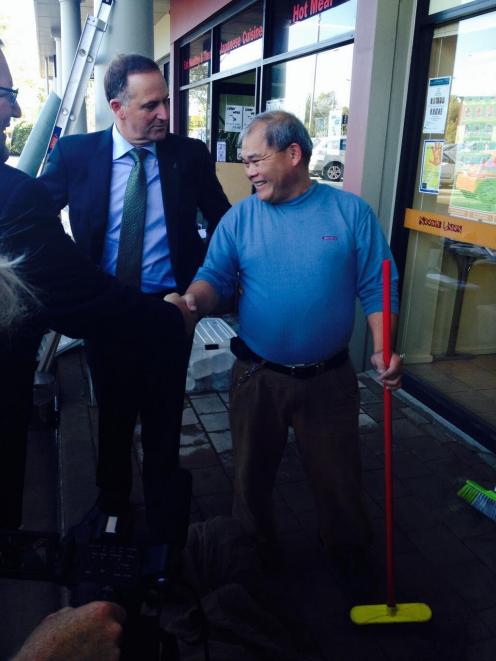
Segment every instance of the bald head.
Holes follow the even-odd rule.
[[[10,124],[11,118],[17,118],[21,116],[21,110],[16,100],[12,101],[12,90],[13,84],[12,77],[4,54],[0,47],[0,162],[6,161],[9,155],[8,151],[5,144],[6,138],[5,131]]]

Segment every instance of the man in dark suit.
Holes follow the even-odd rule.
[[[152,297],[163,297],[173,291],[184,292],[204,258],[206,246],[197,229],[198,211],[208,222],[209,235],[230,205],[215,175],[214,166],[206,146],[200,141],[169,134],[169,97],[166,83],[154,61],[139,55],[121,55],[110,64],[105,77],[105,92],[114,117],[114,127],[96,133],[62,138],[53,151],[41,180],[49,190],[58,210],[68,204],[73,237],[81,250],[103,270]],[[130,451],[135,425],[139,414],[145,463],[159,445],[167,453],[171,472],[177,467],[185,381],[190,342],[176,343],[175,349],[182,358],[181,368],[169,372],[169,391],[166,396],[143,390],[143,375],[149,367],[137,361],[133,346],[116,340],[102,331],[99,337],[87,343],[89,361],[99,407],[99,452],[97,483],[101,490],[97,507],[107,514],[119,514],[127,509],[132,481]],[[145,483],[145,490],[154,488]]]
[[[97,338],[102,334],[134,348],[137,362],[148,366],[142,380],[142,389],[166,400],[169,390],[168,372],[182,369],[182,361],[174,348],[185,340],[185,323],[190,334],[194,325],[187,312],[157,298],[150,298],[97,269],[64,232],[55,211],[52,199],[42,184],[21,172],[4,164],[9,152],[5,149],[5,131],[12,117],[19,117],[21,112],[16,100],[17,90],[12,88],[12,79],[4,55],[0,49],[0,259],[3,284],[16,283],[22,310],[14,310],[18,323],[0,332],[0,527],[16,528],[22,523],[22,499],[27,430],[32,401],[32,388],[36,355],[41,336],[45,329],[51,328],[72,337]],[[168,453],[159,446],[145,469],[157,481],[170,470]],[[13,261],[19,278],[4,279],[14,272],[6,260]],[[2,307],[2,316],[8,318],[11,311]],[[147,505],[153,505],[153,499],[148,494]],[[3,306],[7,297],[2,297]]]

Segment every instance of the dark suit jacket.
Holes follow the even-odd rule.
[[[206,248],[205,242],[199,237],[196,224],[197,211],[200,210],[208,222],[208,233],[211,234],[220,219],[230,206],[215,175],[214,165],[205,144],[199,140],[168,134],[164,141],[157,142],[157,153],[173,272],[180,292],[187,288],[205,256]],[[110,182],[112,170],[112,129],[99,132],[62,138],[55,148],[40,179],[46,185],[55,201],[58,210],[69,204],[71,226],[74,238],[80,249],[96,263],[100,264],[108,219]]]
[[[63,229],[48,191],[40,182],[19,171],[4,164],[0,164],[0,254],[10,258],[23,257],[18,270],[23,279],[33,288],[40,304],[31,306],[30,318],[18,329],[20,333],[40,331],[48,327],[72,337],[98,337],[104,332],[121,339],[140,342],[159,326],[162,341],[178,342],[183,336],[184,326],[181,313],[175,306],[156,299],[151,299],[120,283],[116,279],[101,272],[76,246]]]

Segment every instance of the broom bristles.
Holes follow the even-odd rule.
[[[458,495],[476,509],[489,518],[496,522],[496,492],[484,488],[474,481],[468,480],[462,488],[458,491]]]

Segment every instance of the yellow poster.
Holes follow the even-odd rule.
[[[423,144],[423,149],[421,173],[419,187],[419,191],[424,194],[438,194],[439,190],[441,171],[442,156],[444,140],[425,140]]]

